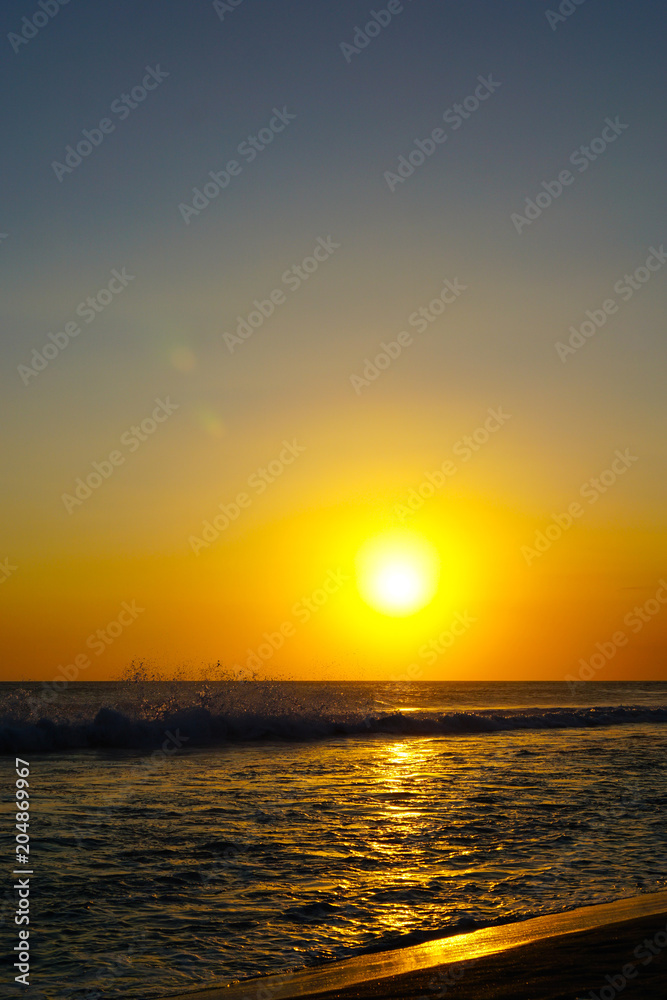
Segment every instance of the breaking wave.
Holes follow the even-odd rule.
[[[405,736],[460,736],[524,730],[544,731],[641,724],[667,724],[667,708],[635,706],[506,710],[495,709],[441,713],[427,712],[338,712],[325,709],[297,711],[217,711],[190,705],[182,708],[171,706],[153,717],[138,718],[113,708],[104,707],[91,718],[72,721],[46,717],[30,721],[5,715],[0,721],[0,754],[57,752],[68,750],[111,748],[141,750],[158,748],[173,737],[187,748],[250,741],[305,741],[378,735]]]

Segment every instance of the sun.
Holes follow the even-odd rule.
[[[396,529],[371,538],[358,551],[356,561],[358,587],[363,600],[375,610],[390,616],[405,616],[413,614],[425,607],[434,597],[438,588],[440,561],[437,552],[429,542],[421,536],[411,531]]]

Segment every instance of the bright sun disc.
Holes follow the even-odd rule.
[[[422,608],[432,600],[437,590],[439,574],[439,559],[435,550],[425,539],[411,532],[398,530],[388,532],[368,540],[357,553],[357,574],[359,590],[364,601],[378,611],[391,616],[406,616],[414,613]]]

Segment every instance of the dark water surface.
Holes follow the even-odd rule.
[[[298,967],[480,926],[666,888],[667,826],[667,684],[581,684],[573,693],[563,684],[218,684],[214,683],[73,684],[45,708],[40,685],[0,684],[0,760],[5,804],[14,780],[14,752],[31,761],[31,943],[33,954],[31,998],[155,997],[188,988]],[[15,901],[8,866],[0,904],[3,933],[13,947]],[[3,856],[14,849],[8,819],[2,824]]]

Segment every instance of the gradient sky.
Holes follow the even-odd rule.
[[[7,454],[3,466],[3,678],[51,680],[79,654],[90,660],[79,679],[115,677],[140,660],[160,673],[205,671],[215,663],[249,677],[248,656],[287,621],[294,629],[260,672],[298,679],[372,679],[413,676],[417,679],[565,679],[620,630],[627,636],[596,669],[595,679],[663,679],[667,606],[654,601],[665,577],[664,264],[630,295],[613,286],[665,242],[665,7],[659,0],[587,0],[553,28],[545,14],[555,3],[409,0],[358,54],[340,50],[384,3],[244,0],[226,12],[205,1],[145,0],[66,4],[15,53],[11,38],[39,4],[9,0],[0,9],[2,107],[2,401]],[[396,507],[448,458],[458,470],[405,523],[439,548],[443,583],[435,603],[409,619],[389,619],[361,603],[354,579],[354,552],[371,536],[402,523]],[[32,354],[77,317],[77,305],[108,285],[114,269],[134,277],[38,374],[24,379]],[[242,169],[201,213],[185,222],[178,208],[233,158]],[[404,329],[414,340],[376,379],[356,392],[350,378]],[[224,336],[278,287],[286,298],[247,340],[230,351]],[[393,192],[384,176],[438,127],[448,136]],[[511,217],[569,167],[573,181],[519,234]],[[250,504],[209,546],[194,553],[192,538],[242,491]],[[116,449],[124,462],[69,513],[62,498]],[[467,288],[422,334],[407,319],[437,296],[447,278]],[[610,298],[618,309],[563,362],[555,348]],[[106,117],[115,127],[60,181],[54,165]],[[457,129],[442,116],[490,75],[500,85]],[[583,172],[569,161],[572,153],[602,134],[607,117],[627,126]],[[236,150],[270,123],[276,108],[296,117],[250,163]],[[281,279],[317,247],[319,238],[339,245],[296,290]],[[535,538],[575,501],[583,512],[542,554],[526,555]],[[109,109],[157,66],[168,76],[124,117]],[[579,490],[611,465],[617,450],[634,458],[593,504]],[[286,440],[304,450],[261,492],[248,478],[281,455]],[[178,407],[145,441],[122,436],[168,398]],[[461,444],[498,408],[510,416],[467,461]],[[475,621],[431,662],[423,649],[465,614]],[[102,648],[88,640],[134,602],[141,610]],[[338,573],[340,585],[308,619],[296,605]]]

